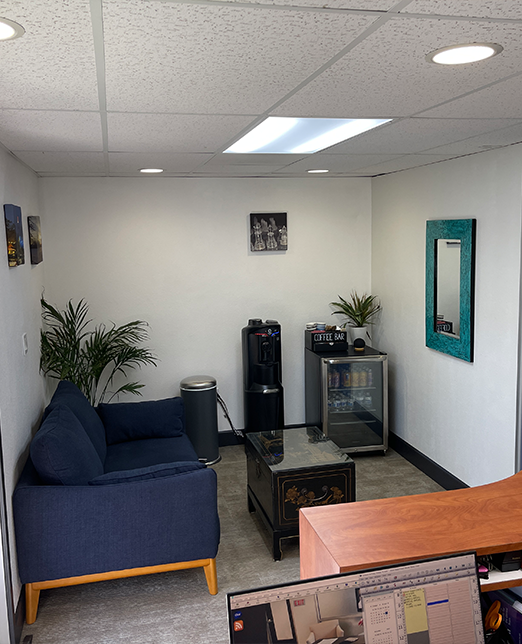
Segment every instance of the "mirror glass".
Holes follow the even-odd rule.
[[[435,332],[448,334],[456,338],[460,338],[460,276],[461,244],[459,239],[437,239],[436,260],[437,269],[436,282],[437,286],[436,295],[436,323]]]

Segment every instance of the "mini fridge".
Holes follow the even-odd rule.
[[[387,355],[373,348],[366,346],[363,352],[356,352],[353,346],[348,346],[348,350],[335,352],[315,352],[309,348],[305,349],[306,424],[318,427],[345,452],[350,453],[376,451],[386,451],[388,447],[388,368]]]

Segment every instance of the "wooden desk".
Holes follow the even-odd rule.
[[[512,477],[479,487],[402,497],[302,509],[300,513],[300,546],[301,578],[308,578],[454,553],[474,550],[479,555],[522,550],[522,471]],[[484,582],[481,589],[486,590],[522,585],[522,573],[515,575],[508,573],[509,579]]]

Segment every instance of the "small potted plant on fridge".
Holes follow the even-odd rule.
[[[377,296],[364,294],[359,296],[355,290],[351,293],[350,300],[346,300],[338,295],[340,301],[329,303],[338,310],[333,311],[332,315],[341,315],[347,318],[341,326],[344,328],[349,327],[352,329],[353,340],[367,336],[371,339],[368,330],[368,326],[374,324],[376,315],[382,310]]]

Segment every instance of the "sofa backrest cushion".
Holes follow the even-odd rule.
[[[30,455],[34,466],[43,482],[50,485],[85,485],[94,478],[103,474],[103,465],[96,450],[77,417],[66,405],[55,404],[45,419],[32,441],[30,448]]]
[[[164,438],[180,436],[184,434],[184,414],[183,401],[181,396],[167,399],[134,403],[121,403],[99,404],[97,410],[105,428],[107,444],[112,445],[117,443],[150,438]]]
[[[103,424],[95,410],[86,397],[76,385],[68,381],[60,381],[49,406],[46,411],[47,413],[51,412],[55,405],[60,404],[64,404],[70,408],[81,424],[96,450],[101,461],[105,461],[107,449],[105,431]]]
[[[111,472],[101,475],[88,482],[91,485],[105,485],[139,481],[156,478],[161,478],[185,473],[206,468],[204,464],[197,461],[184,461],[175,463],[161,464],[132,470]]]

